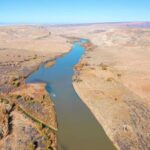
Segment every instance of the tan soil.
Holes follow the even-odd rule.
[[[149,102],[150,94],[150,45],[150,28],[137,28],[144,25],[140,22],[136,23],[103,24],[95,24],[72,26],[59,26],[35,27],[31,26],[11,27],[2,27],[0,34],[0,63],[0,83],[1,91],[8,92],[18,85],[18,82],[12,80],[13,78],[19,75],[19,77],[23,75],[23,78],[33,71],[41,62],[51,58],[52,59],[61,54],[67,52],[70,48],[70,40],[66,39],[69,37],[75,37],[86,38],[90,40],[92,44],[86,45],[87,49],[84,56],[77,69],[73,84],[77,93],[90,109],[100,124],[102,125],[108,136],[119,149],[124,150],[148,150],[150,146],[150,128],[149,124],[150,120],[150,100]],[[7,113],[2,112],[5,124],[2,125],[3,132],[2,136],[4,136],[0,142],[3,146],[8,130],[8,116],[19,110],[15,110]],[[24,120],[22,113],[19,111],[19,115]],[[33,147],[33,141],[28,147]],[[18,131],[12,132],[17,134],[22,131]],[[14,121],[15,125],[17,129],[17,121]],[[2,103],[0,107],[6,107]],[[18,80],[22,83],[22,78]],[[57,140],[52,140],[54,144]],[[29,136],[33,134],[28,134]]]
[[[37,149],[41,150],[48,149],[57,149],[57,141],[55,132],[57,131],[57,124],[55,110],[54,105],[48,94],[45,90],[45,84],[33,84],[25,85],[25,81],[26,77],[38,68],[41,63],[47,62],[46,66],[50,67],[54,62],[53,60],[57,57],[69,51],[72,45],[64,37],[56,36],[49,32],[46,28],[34,26],[13,26],[11,27],[0,27],[0,117],[0,149],[5,150],[11,149],[14,150],[30,150]]]
[[[91,33],[91,35],[85,34],[91,41],[94,44],[93,49],[91,45],[86,46],[87,49],[85,55],[78,65],[74,68],[77,70],[75,75],[73,84],[75,89],[77,93],[89,108],[92,112],[98,121],[103,127],[107,134],[118,148],[122,150],[148,150],[150,146],[150,135],[149,137],[150,129],[149,123],[150,121],[150,90],[149,92],[150,84],[150,42],[149,38],[150,34],[150,29],[115,28],[117,29],[108,28],[105,32]]]

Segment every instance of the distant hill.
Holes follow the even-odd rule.
[[[122,23],[118,23],[118,24],[129,27],[137,27],[146,28],[150,28],[150,22],[126,22]]]
[[[150,28],[150,22],[146,21],[148,22],[109,22],[101,23],[97,23],[95,24],[108,25],[116,26],[119,27],[117,26],[126,27],[133,27],[146,28]]]
[[[122,27],[129,27],[133,28],[131,27],[144,28],[150,28],[150,22],[146,21],[148,22],[110,22],[96,23],[86,23],[72,24],[61,24],[47,25],[45,26],[51,26],[60,27],[58,26],[63,27],[71,27],[84,26],[99,25],[103,26],[107,26]]]

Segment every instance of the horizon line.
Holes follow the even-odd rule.
[[[150,23],[150,21],[107,21],[105,22],[94,22],[80,23],[45,23],[47,22],[43,23],[45,22],[42,23],[38,22],[40,23],[25,22],[0,22],[0,26],[4,26],[7,25],[5,26],[10,25],[41,25],[45,26],[48,25],[55,26],[59,26],[63,25],[61,26],[66,25],[88,25],[92,24],[90,25],[95,24],[113,24],[117,23],[115,24],[124,23]]]

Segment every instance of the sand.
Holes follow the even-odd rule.
[[[120,27],[113,28],[110,27],[104,31],[95,33],[89,32],[91,33],[83,36],[86,37],[91,41],[94,46],[87,46],[87,50],[83,58],[77,67],[77,74],[76,76],[77,80],[73,84],[75,89],[77,93],[89,108],[92,112],[98,121],[103,127],[107,134],[116,146],[118,149],[125,150],[147,150],[150,146],[150,136],[149,138],[150,128],[149,124],[150,120],[150,100],[149,102],[150,94],[150,69],[150,42],[149,38],[150,34],[150,29],[144,28],[118,28]],[[98,30],[102,30],[100,26]]]
[[[19,149],[23,150],[32,149],[57,149],[57,144],[56,131],[58,130],[57,123],[55,108],[53,103],[48,94],[45,90],[45,85],[41,84],[25,84],[25,79],[34,71],[38,68],[41,63],[47,62],[46,66],[50,67],[53,63],[48,63],[49,61],[54,62],[54,59],[67,52],[71,49],[71,44],[65,38],[51,34],[47,29],[42,27],[36,26],[10,26],[8,27],[0,27],[0,111],[0,117],[1,115],[0,124],[0,149],[5,150],[10,149],[14,150]]]
[[[150,129],[149,123],[150,121],[150,69],[150,34],[149,23],[141,22],[134,22],[132,23],[112,23],[79,25],[57,26],[24,26],[2,27],[0,29],[0,70],[0,83],[1,93],[8,93],[14,89],[19,90],[17,86],[18,82],[11,80],[17,76],[22,77],[19,82],[23,82],[25,77],[38,67],[40,63],[48,60],[52,60],[62,54],[68,52],[71,47],[70,39],[79,38],[85,38],[90,40],[90,43],[86,45],[86,51],[84,56],[80,62],[75,68],[76,72],[74,79],[73,85],[77,93],[93,114],[104,129],[106,133],[119,150],[147,150],[150,146],[150,135],[149,137]],[[29,122],[30,126],[24,125],[33,132],[36,128],[32,126],[36,126],[35,122],[23,117],[25,115],[21,111],[15,108],[13,112],[8,110],[9,113],[5,113],[1,112],[6,123],[2,125],[3,133],[0,145],[4,145],[5,141],[7,141],[8,122],[8,118],[10,115],[14,115],[14,129],[12,133],[17,133],[22,132],[18,126],[17,118],[21,117],[22,122]],[[55,150],[57,143],[56,137],[54,132],[47,132],[52,134],[52,144],[50,144]],[[2,103],[1,103],[0,107],[6,109],[8,106]],[[35,146],[34,139],[28,146],[32,147]],[[36,135],[35,138],[39,136],[35,130]],[[30,137],[32,134],[25,133]],[[54,64],[53,60],[50,64]],[[52,102],[50,107],[54,104]],[[10,136],[14,134],[9,133]],[[39,117],[35,119],[41,119]],[[11,144],[11,139],[9,143]]]

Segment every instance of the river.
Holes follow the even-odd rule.
[[[112,143],[109,139],[105,133],[103,129],[96,120],[93,115],[82,101],[78,96],[75,91],[72,84],[72,78],[74,74],[74,65],[76,65],[84,54],[85,48],[81,45],[88,40],[82,40],[79,42],[74,42],[73,46],[71,51],[65,55],[57,59],[55,65],[49,68],[45,68],[43,64],[36,72],[35,72],[28,77],[27,82],[33,83],[38,82],[43,82],[47,84],[46,88],[50,95],[55,105],[56,113],[57,114],[58,128],[57,136],[58,142],[58,150],[116,150]]]

